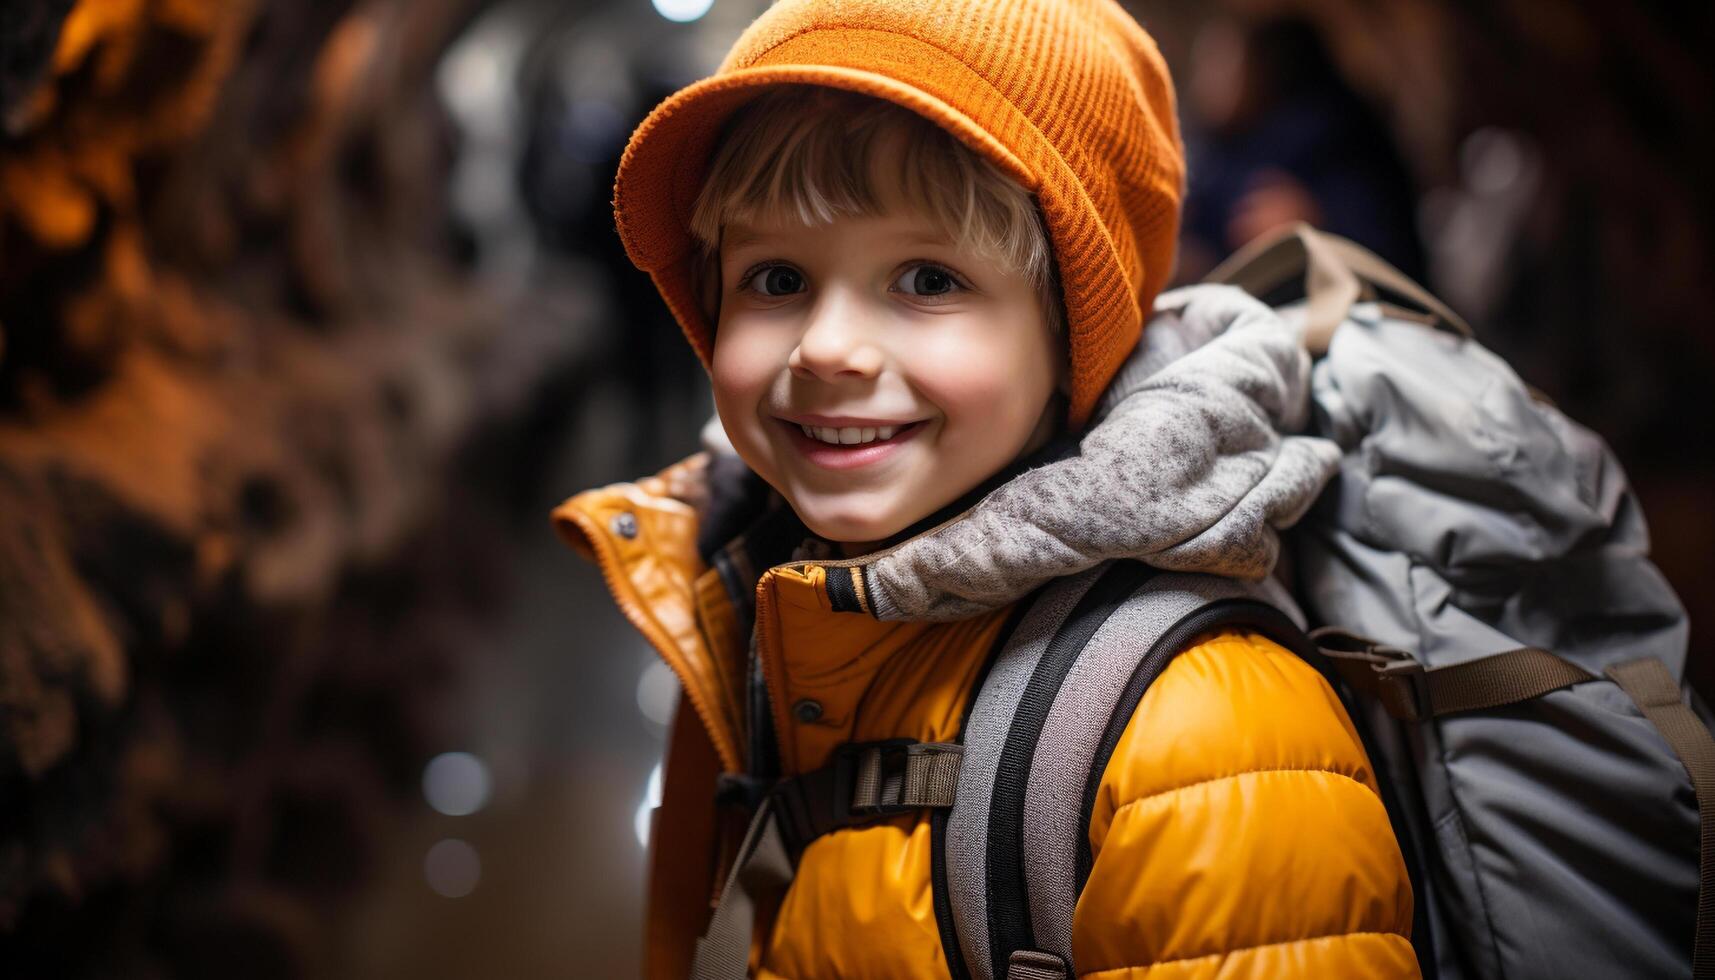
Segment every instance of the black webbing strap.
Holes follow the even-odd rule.
[[[953,806],[964,749],[959,743],[921,743],[907,738],[838,746],[829,764],[814,771],[779,780],[758,806],[723,889],[706,933],[698,941],[691,976],[696,980],[741,980],[747,975],[758,905],[775,904],[792,881],[794,860],[812,840],[834,830],[871,823],[899,813]],[[727,778],[722,790],[736,794],[745,788],[745,780]]]
[[[1605,673],[1632,699],[1673,750],[1689,774],[1699,810],[1700,826],[1700,879],[1692,964],[1694,978],[1715,978],[1715,821],[1703,812],[1703,800],[1715,800],[1715,738],[1685,702],[1678,683],[1659,659],[1646,658],[1608,667]]]

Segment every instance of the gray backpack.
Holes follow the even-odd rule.
[[[1532,394],[1503,362],[1477,344],[1461,320],[1418,286],[1352,243],[1302,227],[1234,257],[1215,274],[1301,320],[1313,352],[1313,429],[1343,449],[1339,476],[1289,538],[1298,602],[1277,582],[1158,571],[1135,561],[1111,561],[1053,583],[1016,607],[957,744],[873,743],[844,747],[828,768],[781,781],[761,804],[697,958],[695,977],[743,977],[754,897],[789,883],[792,853],[819,834],[925,808],[932,811],[935,911],[954,978],[1045,980],[1072,975],[1072,911],[1090,868],[1087,821],[1109,755],[1150,683],[1195,634],[1223,626],[1255,629],[1315,664],[1342,697],[1375,763],[1416,896],[1413,939],[1425,977],[1715,977],[1715,855],[1698,801],[1715,793],[1715,744],[1701,703],[1681,691],[1688,629],[1680,603],[1648,558],[1645,523],[1618,463],[1599,439]]]
[[[1303,284],[1307,340],[1323,353],[1313,370],[1314,428],[1343,447],[1340,473],[1293,537],[1301,601],[1313,623],[1339,625],[1311,632],[1345,683],[1340,686],[1385,785],[1421,912],[1413,936],[1426,977],[1715,977],[1715,821],[1700,822],[1699,801],[1715,795],[1715,747],[1701,702],[1682,691],[1688,628],[1680,601],[1649,559],[1646,523],[1618,462],[1601,440],[1528,389],[1501,360],[1478,344],[1460,319],[1411,281],[1350,242],[1304,228],[1239,255],[1215,275],[1261,297]]]

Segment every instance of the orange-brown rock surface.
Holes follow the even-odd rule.
[[[429,709],[451,668],[447,634],[473,590],[447,590],[448,568],[481,569],[455,529],[443,530],[452,467],[493,413],[489,366],[506,313],[457,264],[443,206],[449,135],[433,100],[433,63],[468,11],[460,2],[260,3],[236,0],[84,0],[22,4],[8,28],[0,167],[0,961],[127,975],[179,975],[234,945],[277,951],[282,976],[312,969],[328,919],[317,903],[350,891],[388,808],[410,791],[437,721]]]

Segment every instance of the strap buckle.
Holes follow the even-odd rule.
[[[1337,667],[1341,675],[1356,688],[1377,698],[1392,717],[1414,723],[1423,721],[1435,716],[1425,666],[1406,650],[1384,644],[1342,628],[1329,626],[1316,629],[1308,634],[1321,653]]]
[[[1409,654],[1396,648],[1377,645],[1369,651],[1377,660],[1372,666],[1377,678],[1378,694],[1385,708],[1397,718],[1415,723],[1434,717],[1434,708],[1424,665]]]
[[[908,758],[921,753],[922,744],[906,737],[875,742],[846,744],[836,750],[834,809],[836,818],[888,816],[920,808],[904,802],[905,783],[909,769]]]
[[[828,765],[818,770],[780,780],[771,790],[783,835],[795,854],[817,837],[836,829],[870,823],[877,819],[927,808],[943,808],[952,806],[964,748],[956,743],[921,743],[905,737],[865,743],[849,743],[836,748]]]

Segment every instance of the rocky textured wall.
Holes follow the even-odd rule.
[[[531,400],[572,357],[567,325],[520,300],[485,294],[460,259],[469,253],[443,204],[453,136],[434,98],[434,64],[474,6],[452,0],[302,3],[228,0],[17,0],[1,14],[4,130],[0,135],[0,961],[31,975],[176,975],[267,963],[283,977],[313,972],[337,901],[355,886],[386,815],[407,796],[444,719],[459,633],[502,586],[480,530],[502,507]]]

